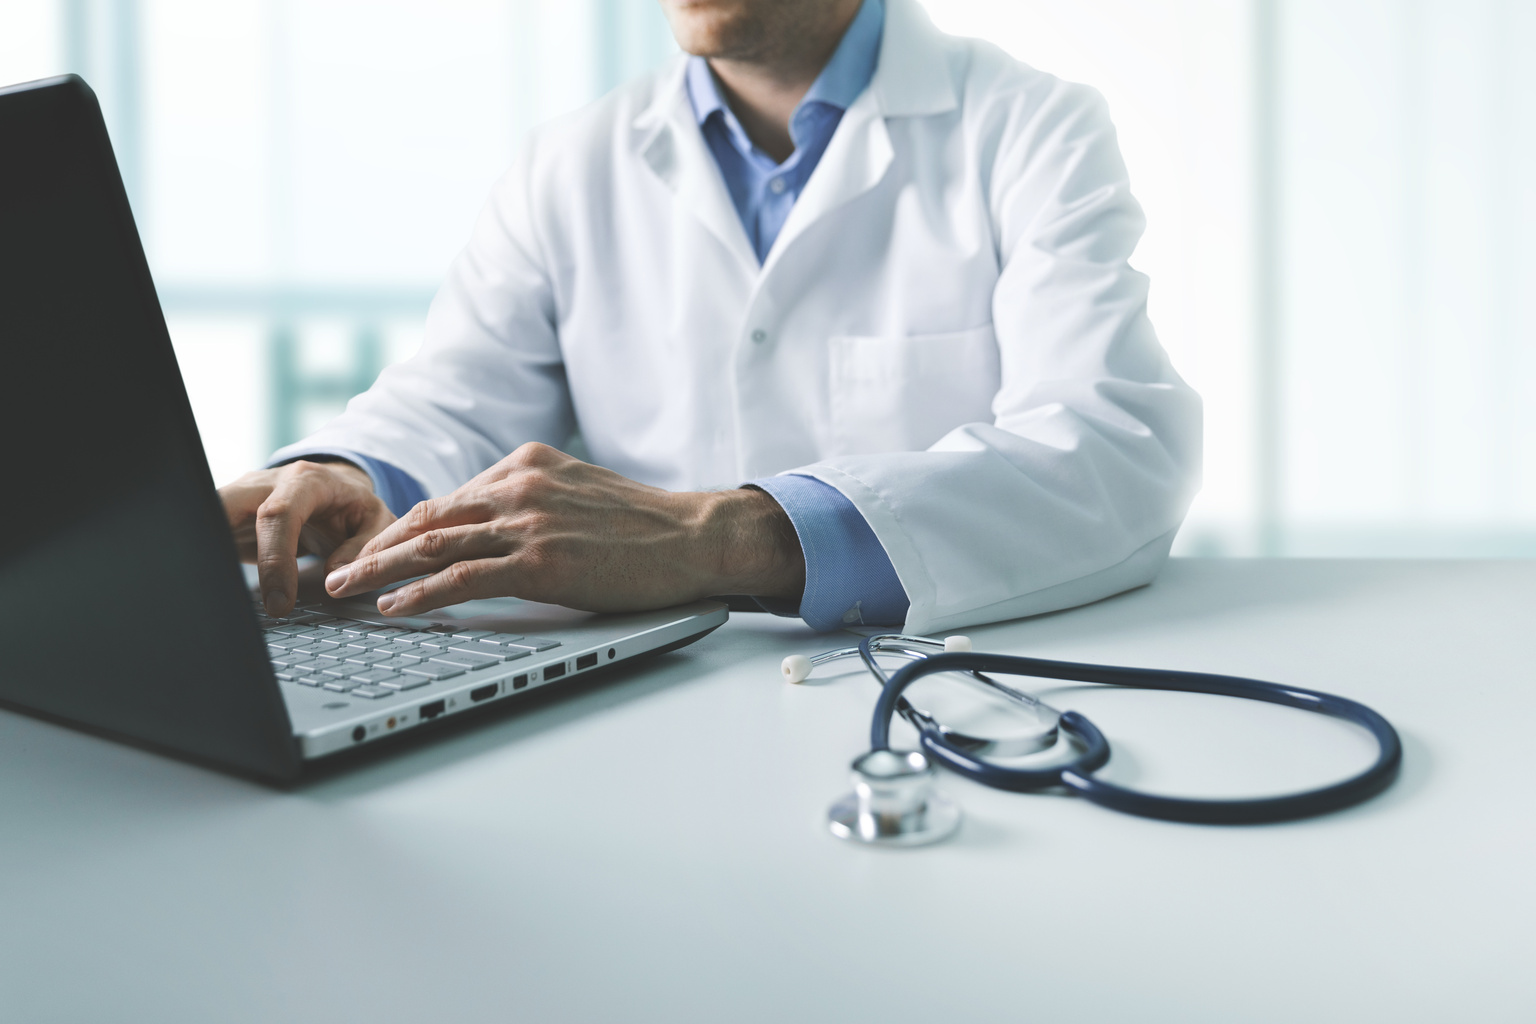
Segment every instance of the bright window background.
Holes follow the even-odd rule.
[[[1206,479],[1178,549],[1215,554],[1536,555],[1536,424],[1526,412],[1536,391],[1536,259],[1525,242],[1536,231],[1536,64],[1520,57],[1536,36],[1536,4],[1502,0],[926,0],[941,28],[990,40],[1031,65],[1095,86],[1107,96],[1149,228],[1135,262],[1153,278],[1152,317],[1177,366],[1206,399]],[[226,481],[329,416],[384,365],[417,345],[426,305],[485,197],[531,125],[586,102],[674,51],[654,0],[0,0],[0,83],[77,70],[102,98],[216,478]]]

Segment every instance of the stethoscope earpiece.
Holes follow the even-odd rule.
[[[800,683],[809,677],[812,671],[812,660],[802,655],[796,654],[785,657],[781,664],[781,671],[787,682],[794,684]]]

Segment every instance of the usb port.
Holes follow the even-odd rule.
[[[590,653],[577,657],[575,665],[578,671],[595,667],[599,656],[595,653]]]
[[[471,691],[470,695],[472,702],[478,702],[483,701],[495,696],[498,690],[498,684],[492,683],[475,689]]]
[[[558,678],[562,676],[566,673],[566,667],[564,663],[547,666],[543,671],[543,679],[546,681]]]
[[[418,712],[420,718],[424,720],[430,720],[442,714],[445,710],[445,701],[441,699],[421,705]]]

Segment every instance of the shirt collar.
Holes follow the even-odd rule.
[[[864,0],[834,53],[791,115],[792,126],[809,103],[820,103],[845,111],[870,83],[877,67],[885,19],[883,0]],[[692,55],[687,62],[686,77],[687,91],[698,123],[702,125],[716,111],[721,111],[734,130],[736,120],[721,97],[706,59]]]

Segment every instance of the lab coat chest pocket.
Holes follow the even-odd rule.
[[[898,337],[880,336],[837,336],[829,339],[831,454],[865,454],[926,449],[958,425],[974,422],[992,422],[991,404],[1000,386],[999,356],[993,328],[990,324],[958,332]]]

